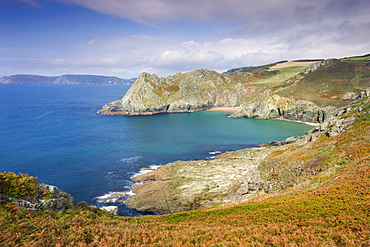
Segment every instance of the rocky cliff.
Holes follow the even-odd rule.
[[[288,98],[282,97],[277,94],[274,94],[269,91],[265,91],[258,96],[256,100],[241,106],[238,110],[231,114],[231,117],[242,117],[264,119],[269,119],[282,118],[292,120],[308,122],[316,122],[320,123],[334,114],[336,108],[332,106],[328,106],[323,108],[318,107],[315,103],[305,100],[295,100],[292,98]]]
[[[134,179],[143,183],[134,185],[132,189],[136,195],[131,198],[125,203],[129,206],[145,212],[170,213],[233,203],[237,203],[249,200],[261,194],[277,192],[295,186],[300,186],[313,177],[322,174],[331,169],[335,169],[346,162],[350,156],[339,150],[335,143],[339,140],[334,138],[345,133],[358,121],[370,121],[370,107],[369,88],[358,96],[359,100],[345,107],[339,109],[330,117],[301,137],[292,137],[283,141],[264,144],[259,147],[224,153],[211,160],[189,161],[179,161],[163,166],[149,173],[135,177]]]

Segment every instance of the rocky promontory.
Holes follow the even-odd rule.
[[[256,79],[254,74],[249,73],[239,74],[238,76],[226,74],[221,74],[211,70],[199,69],[185,73],[177,73],[176,75],[165,78],[161,78],[154,74],[142,73],[131,88],[127,92],[121,100],[106,104],[100,112],[104,114],[111,115],[121,114],[128,115],[150,115],[158,113],[165,113],[188,112],[206,110],[215,107],[233,107],[241,105],[245,101],[245,97],[251,96],[255,92],[256,88],[245,83],[245,81]]]

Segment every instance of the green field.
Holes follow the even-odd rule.
[[[270,71],[279,71],[279,73],[273,76],[266,79],[259,80],[251,83],[252,84],[278,84],[282,83],[298,74],[303,71],[308,67],[305,66],[297,66],[293,67],[289,67],[277,69],[272,70],[272,69],[267,70]]]

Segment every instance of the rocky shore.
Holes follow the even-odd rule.
[[[157,170],[132,178],[137,181],[146,182],[133,185],[132,190],[136,195],[130,198],[126,203],[129,206],[144,212],[171,213],[194,209],[241,202],[248,200],[262,193],[265,185],[261,178],[257,168],[262,159],[277,148],[271,148],[257,147],[233,152],[229,152],[219,155],[213,160],[187,161],[179,161],[159,167]]]

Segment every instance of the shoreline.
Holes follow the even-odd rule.
[[[302,123],[308,125],[313,126],[317,126],[321,123],[317,123],[307,122],[297,120],[293,120],[282,118],[276,118],[274,119],[279,120],[293,122]]]

